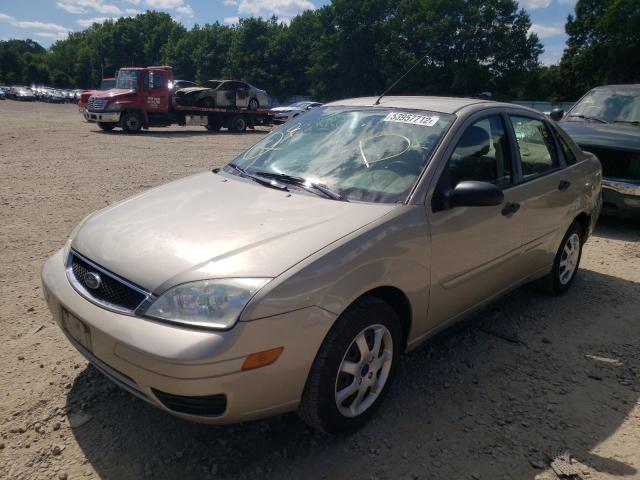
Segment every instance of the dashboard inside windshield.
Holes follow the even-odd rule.
[[[351,201],[393,203],[405,201],[453,118],[450,114],[436,112],[376,107],[321,107],[312,110],[275,130],[261,141],[231,162],[250,173],[263,172],[300,177],[311,183],[325,185]]]

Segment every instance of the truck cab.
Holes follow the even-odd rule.
[[[158,123],[163,125],[172,123],[169,117],[170,103],[170,95],[169,84],[173,79],[173,70],[169,67],[137,67],[135,68],[123,68],[118,71],[116,79],[115,87],[107,91],[93,92],[88,101],[84,116],[87,121],[96,122],[104,130],[111,130],[118,125],[127,131],[135,132],[154,124]]]

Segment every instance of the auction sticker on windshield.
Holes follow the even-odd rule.
[[[395,112],[390,112],[384,119],[385,122],[395,122],[411,124],[424,126],[428,127],[432,127],[439,121],[439,116],[430,116],[407,113]]]

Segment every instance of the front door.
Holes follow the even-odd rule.
[[[166,72],[158,71],[145,72],[144,83],[144,90],[146,98],[145,104],[146,108],[149,113],[164,113],[168,112],[169,102],[168,78]]]
[[[522,259],[520,253],[522,234],[524,225],[518,209],[525,199],[522,189],[515,183],[513,149],[505,124],[506,118],[500,114],[471,119],[463,132],[438,181],[433,200],[439,198],[439,192],[453,188],[458,183],[465,180],[475,180],[493,183],[502,189],[505,197],[504,204],[497,206],[444,208],[435,201],[427,206],[431,235],[431,263],[430,326],[434,327],[441,323],[457,317],[474,307],[508,289],[523,277]]]

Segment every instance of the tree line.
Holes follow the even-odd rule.
[[[247,18],[232,26],[217,24],[196,25],[189,30],[165,13],[150,11],[133,17],[107,21],[73,34],[45,49],[33,40],[0,40],[0,82],[7,84],[44,84],[62,87],[90,88],[98,85],[102,76],[111,76],[122,66],[172,65],[177,78],[201,81],[212,78],[233,78],[245,80],[282,99],[295,95],[310,95],[321,100],[378,94],[421,58],[426,57],[398,86],[395,93],[471,96],[483,91],[492,91],[495,98],[574,99],[592,86],[602,83],[638,81],[640,77],[640,11],[635,0],[578,0],[575,15],[567,19],[568,46],[558,66],[542,67],[538,60],[543,49],[538,37],[530,32],[531,20],[514,0],[333,0],[327,6],[295,16],[288,24],[275,19]]]

